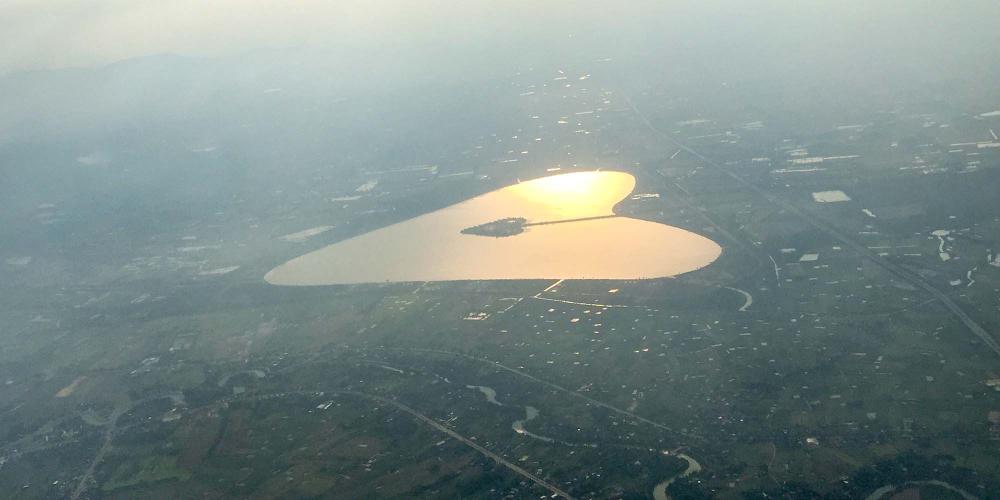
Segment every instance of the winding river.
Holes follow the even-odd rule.
[[[670,498],[666,492],[667,488],[675,481],[680,478],[689,476],[702,470],[701,465],[693,458],[685,454],[682,453],[674,455],[686,461],[688,465],[684,471],[656,485],[653,490],[653,496],[655,500],[667,500]]]

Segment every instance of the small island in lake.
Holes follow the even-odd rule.
[[[520,217],[509,217],[462,229],[460,233],[481,236],[489,236],[497,238],[513,236],[524,232],[524,227],[527,223],[527,219]]]

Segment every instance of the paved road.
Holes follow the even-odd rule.
[[[583,393],[571,390],[551,382],[538,378],[520,370],[507,366],[495,361],[466,354],[441,350],[413,348],[385,348],[389,350],[399,350],[417,352],[427,352],[461,357],[480,362],[489,364],[501,369],[515,374],[587,402],[591,404],[631,418],[668,432],[699,440],[704,439],[699,436],[678,431],[658,422],[653,421],[624,409],[618,408],[589,397]]]
[[[548,221],[530,222],[523,224],[523,227],[547,225],[569,223],[614,218],[621,217],[617,215],[612,214],[608,215],[596,216],[557,220]]]
[[[548,490],[554,495],[568,499],[573,499],[570,495],[556,486],[532,474],[524,469],[457,433],[451,429],[442,425],[435,420],[423,414],[400,402],[379,396],[355,391],[338,391],[326,392],[330,394],[343,394],[361,397],[391,405],[402,411],[406,412],[420,421],[455,439],[472,448],[478,452],[538,485]]]
[[[104,434],[104,442],[94,457],[85,473],[74,490],[70,498],[76,500],[90,487],[96,467],[100,464],[106,454],[112,447],[111,443],[117,427],[117,421],[122,414],[133,406],[120,406],[115,408],[109,418],[109,421]]]

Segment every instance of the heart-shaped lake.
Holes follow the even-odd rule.
[[[395,282],[522,279],[646,279],[674,276],[706,267],[721,255],[721,247],[712,240],[686,230],[658,223],[615,215],[612,208],[634,190],[635,178],[628,173],[611,171],[592,171],[557,175],[521,182],[444,208],[327,246],[294,259],[271,270],[264,278],[270,284],[296,286]]]

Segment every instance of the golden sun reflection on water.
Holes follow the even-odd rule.
[[[624,217],[616,217],[531,226],[532,223],[559,221],[613,215],[613,205],[630,195],[635,185],[635,178],[626,172],[597,172],[570,173],[521,182],[424,215],[345,240],[299,257],[277,267],[264,276],[267,282],[277,285],[304,286],[361,283],[509,279],[637,279],[673,276],[698,269],[712,263],[721,253],[721,247],[709,239],[686,230],[657,223]],[[501,238],[460,233],[463,229],[499,219],[516,217],[527,219],[528,224],[523,233]]]
[[[516,184],[500,190],[508,192],[516,199],[511,201],[514,207],[537,206],[550,218],[564,219],[611,215],[613,206],[631,193],[636,183],[633,176],[619,172],[579,172],[546,177]],[[514,208],[511,213],[517,212]]]

